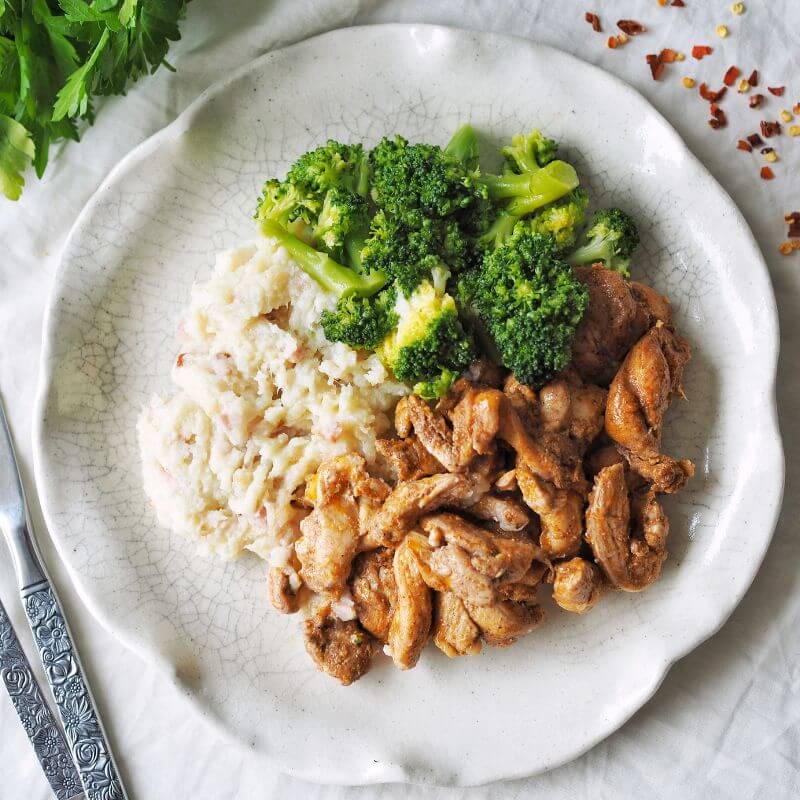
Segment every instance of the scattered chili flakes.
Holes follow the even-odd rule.
[[[758,108],[762,103],[764,99],[764,95],[760,93],[756,93],[749,98],[749,108]]]
[[[723,110],[715,103],[711,103],[710,110],[712,117],[709,122],[712,128],[717,129],[727,125],[727,118]]]
[[[721,89],[717,91],[710,90],[705,82],[702,82],[699,88],[699,93],[702,98],[712,103],[716,103],[723,98],[727,91],[727,87],[721,87]]]
[[[659,80],[664,71],[665,65],[661,60],[659,56],[655,54],[648,54],[645,58],[650,68],[652,76],[654,80]]]
[[[775,177],[774,173],[770,167],[766,166],[760,170],[760,175],[763,180],[771,180]]]
[[[800,115],[800,102],[797,102],[792,108],[792,112],[796,115]]]
[[[784,219],[789,224],[788,235],[789,238],[800,238],[800,212],[795,211],[785,214]]]
[[[744,94],[748,92],[751,88],[749,82],[744,78],[740,80],[737,90],[739,93]]]
[[[779,97],[784,95],[785,90],[785,86],[778,87],[767,87],[769,92],[775,96]]]
[[[671,5],[673,7],[685,7],[685,4],[683,0],[672,0]]]
[[[760,124],[761,133],[763,137],[768,138],[781,133],[781,127],[779,122],[773,121],[762,120]]]
[[[752,152],[753,148],[746,140],[739,139],[737,145],[737,149],[747,152]]]
[[[779,251],[784,255],[790,255],[794,251],[800,249],[800,239],[796,239],[794,240],[790,240],[783,242],[779,245]]]
[[[716,34],[721,38],[726,38],[729,34],[729,29],[724,25],[719,25],[716,29]]]
[[[707,45],[695,45],[692,49],[692,55],[695,59],[700,60],[704,57],[713,53],[713,48]]]
[[[601,24],[599,16],[591,12],[585,12],[585,20],[590,24],[595,32],[602,32]]]
[[[795,137],[800,136],[800,125],[794,125],[790,126],[789,131],[790,136]]]
[[[790,122],[793,120],[793,116],[791,112],[787,109],[782,109],[780,112],[780,117],[783,122]]]
[[[617,37],[615,36],[610,36],[607,42],[607,46],[611,49],[616,49],[618,45]]]
[[[658,0],[658,4],[663,7],[667,5],[669,1],[670,0]]]
[[[685,88],[689,89],[693,88],[696,84],[695,80],[688,76],[682,78],[682,83]]]
[[[659,60],[664,63],[673,63],[678,60],[679,53],[673,49],[669,48],[663,48],[659,55]]]
[[[764,142],[757,132],[746,137],[750,145],[755,148],[764,146]]]
[[[759,76],[758,70],[753,70],[748,79],[748,83],[755,88],[758,84]]]
[[[621,19],[623,20],[618,20],[617,25],[625,34],[632,36],[639,35],[647,30],[642,24],[635,20]]]
[[[714,117],[709,118],[708,123],[712,128],[716,130],[722,128],[725,123],[721,120]]]
[[[735,66],[730,66],[726,72],[723,79],[723,83],[728,87],[732,87],[739,76],[742,72]]]

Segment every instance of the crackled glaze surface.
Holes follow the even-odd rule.
[[[564,54],[520,40],[421,26],[389,26],[336,32],[266,56],[201,99],[174,124],[124,159],[82,214],[66,248],[47,323],[37,454],[39,486],[50,530],[88,606],[136,651],[163,665],[226,730],[285,769],[320,781],[357,783],[404,780],[463,784],[534,773],[570,759],[613,730],[654,692],[671,663],[720,627],[746,590],[767,547],[780,501],[784,465],[772,406],[777,337],[774,301],[763,261],[739,212],[662,118],[625,85]],[[685,493],[666,502],[672,519],[671,556],[661,581],[643,595],[613,595],[585,618],[550,610],[545,626],[512,649],[486,652],[478,658],[450,661],[430,647],[417,670],[403,674],[382,663],[356,685],[343,689],[317,672],[303,651],[297,620],[269,612],[262,564],[253,559],[223,564],[198,558],[190,545],[158,529],[141,487],[135,429],[137,411],[155,389],[167,389],[175,326],[195,278],[208,276],[215,251],[254,235],[250,215],[263,178],[282,173],[293,156],[331,137],[374,142],[387,132],[441,143],[464,120],[471,121],[492,145],[534,124],[560,140],[598,204],[613,202],[631,210],[641,222],[642,241],[633,273],[673,298],[678,326],[696,348],[685,382],[689,401],[671,410],[665,447],[696,462],[699,472]],[[504,67],[510,57],[524,66],[512,74]]]

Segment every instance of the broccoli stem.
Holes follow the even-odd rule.
[[[265,236],[276,239],[286,249],[293,260],[324,289],[333,293],[338,297],[353,295],[368,297],[379,291],[388,281],[381,272],[374,272],[367,275],[361,275],[335,261],[325,253],[316,250],[271,220],[265,220],[261,227]]]
[[[503,209],[496,217],[487,231],[479,237],[478,242],[480,246],[484,248],[500,246],[506,238],[510,236],[516,224],[520,219],[520,217],[509,213]]]
[[[605,241],[598,237],[598,238],[576,249],[568,255],[566,260],[573,266],[595,263],[600,261],[607,262],[611,255],[611,249]]]
[[[557,200],[579,186],[579,180],[575,169],[566,162],[556,160],[532,173],[493,175],[484,175],[479,178],[487,187],[492,198],[498,200],[509,199],[506,211],[511,214],[520,217],[531,213],[541,207]]]
[[[447,145],[444,150],[446,154],[459,159],[469,170],[473,170],[477,168],[479,160],[479,148],[477,135],[473,127],[468,124],[464,124],[456,131]]]

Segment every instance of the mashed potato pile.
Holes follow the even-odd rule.
[[[391,410],[408,388],[394,381],[376,356],[359,353],[343,344],[327,342],[318,322],[322,309],[332,307],[334,300],[292,262],[285,250],[266,238],[220,255],[210,281],[194,286],[190,308],[179,330],[179,352],[171,374],[178,393],[154,399],[138,420],[145,489],[162,525],[201,544],[203,549],[229,559],[248,549],[266,559],[275,545],[287,545],[299,535],[299,522],[306,512],[299,503],[306,482],[324,459],[355,449],[369,461],[375,457],[375,440],[389,431]]]

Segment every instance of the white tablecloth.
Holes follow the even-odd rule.
[[[759,179],[760,157],[736,151],[735,140],[756,129],[758,120],[800,100],[800,3],[796,0],[751,0],[743,17],[732,16],[728,0],[686,0],[686,8],[661,8],[655,0],[363,0],[194,0],[183,28],[184,39],[169,53],[177,73],[164,70],[134,87],[126,98],[114,98],[100,105],[97,124],[54,160],[43,183],[31,179],[20,204],[0,203],[0,386],[14,428],[43,548],[63,599],[132,798],[183,800],[302,798],[637,798],[795,798],[800,796],[800,541],[796,528],[800,512],[800,488],[795,468],[800,442],[796,410],[800,394],[800,252],[788,258],[777,254],[777,244],[785,235],[783,213],[800,207],[800,139],[774,139],[782,160],[774,166],[779,178],[769,184]],[[720,632],[673,668],[655,698],[618,732],[578,760],[539,778],[467,790],[389,786],[358,789],[314,786],[270,771],[221,739],[163,677],[116,642],[82,607],[49,543],[33,494],[30,440],[43,311],[63,240],[85,202],[116,162],[137,144],[172,120],[206,86],[265,51],[335,27],[384,21],[421,21],[511,33],[552,44],[606,68],[636,86],[670,120],[743,210],[765,253],[777,295],[782,330],[779,399],[788,470],[784,511],[767,558],[745,600]],[[728,65],[760,69],[763,86],[788,84],[784,102],[771,97],[764,115],[750,110],[736,92],[725,104],[731,125],[717,133],[709,128],[703,102],[680,85],[679,75],[690,74],[717,88]],[[7,696],[0,691],[0,800],[41,800],[50,795]],[[582,18],[587,9],[599,13],[608,32],[619,17],[642,20],[650,31],[621,50],[610,51]],[[697,42],[715,46],[714,58],[671,65],[663,82],[653,83],[643,56],[667,46],[686,52]],[[19,631],[25,633],[9,564],[0,556],[0,594]],[[714,34],[718,24],[727,23],[731,35],[724,41]]]

